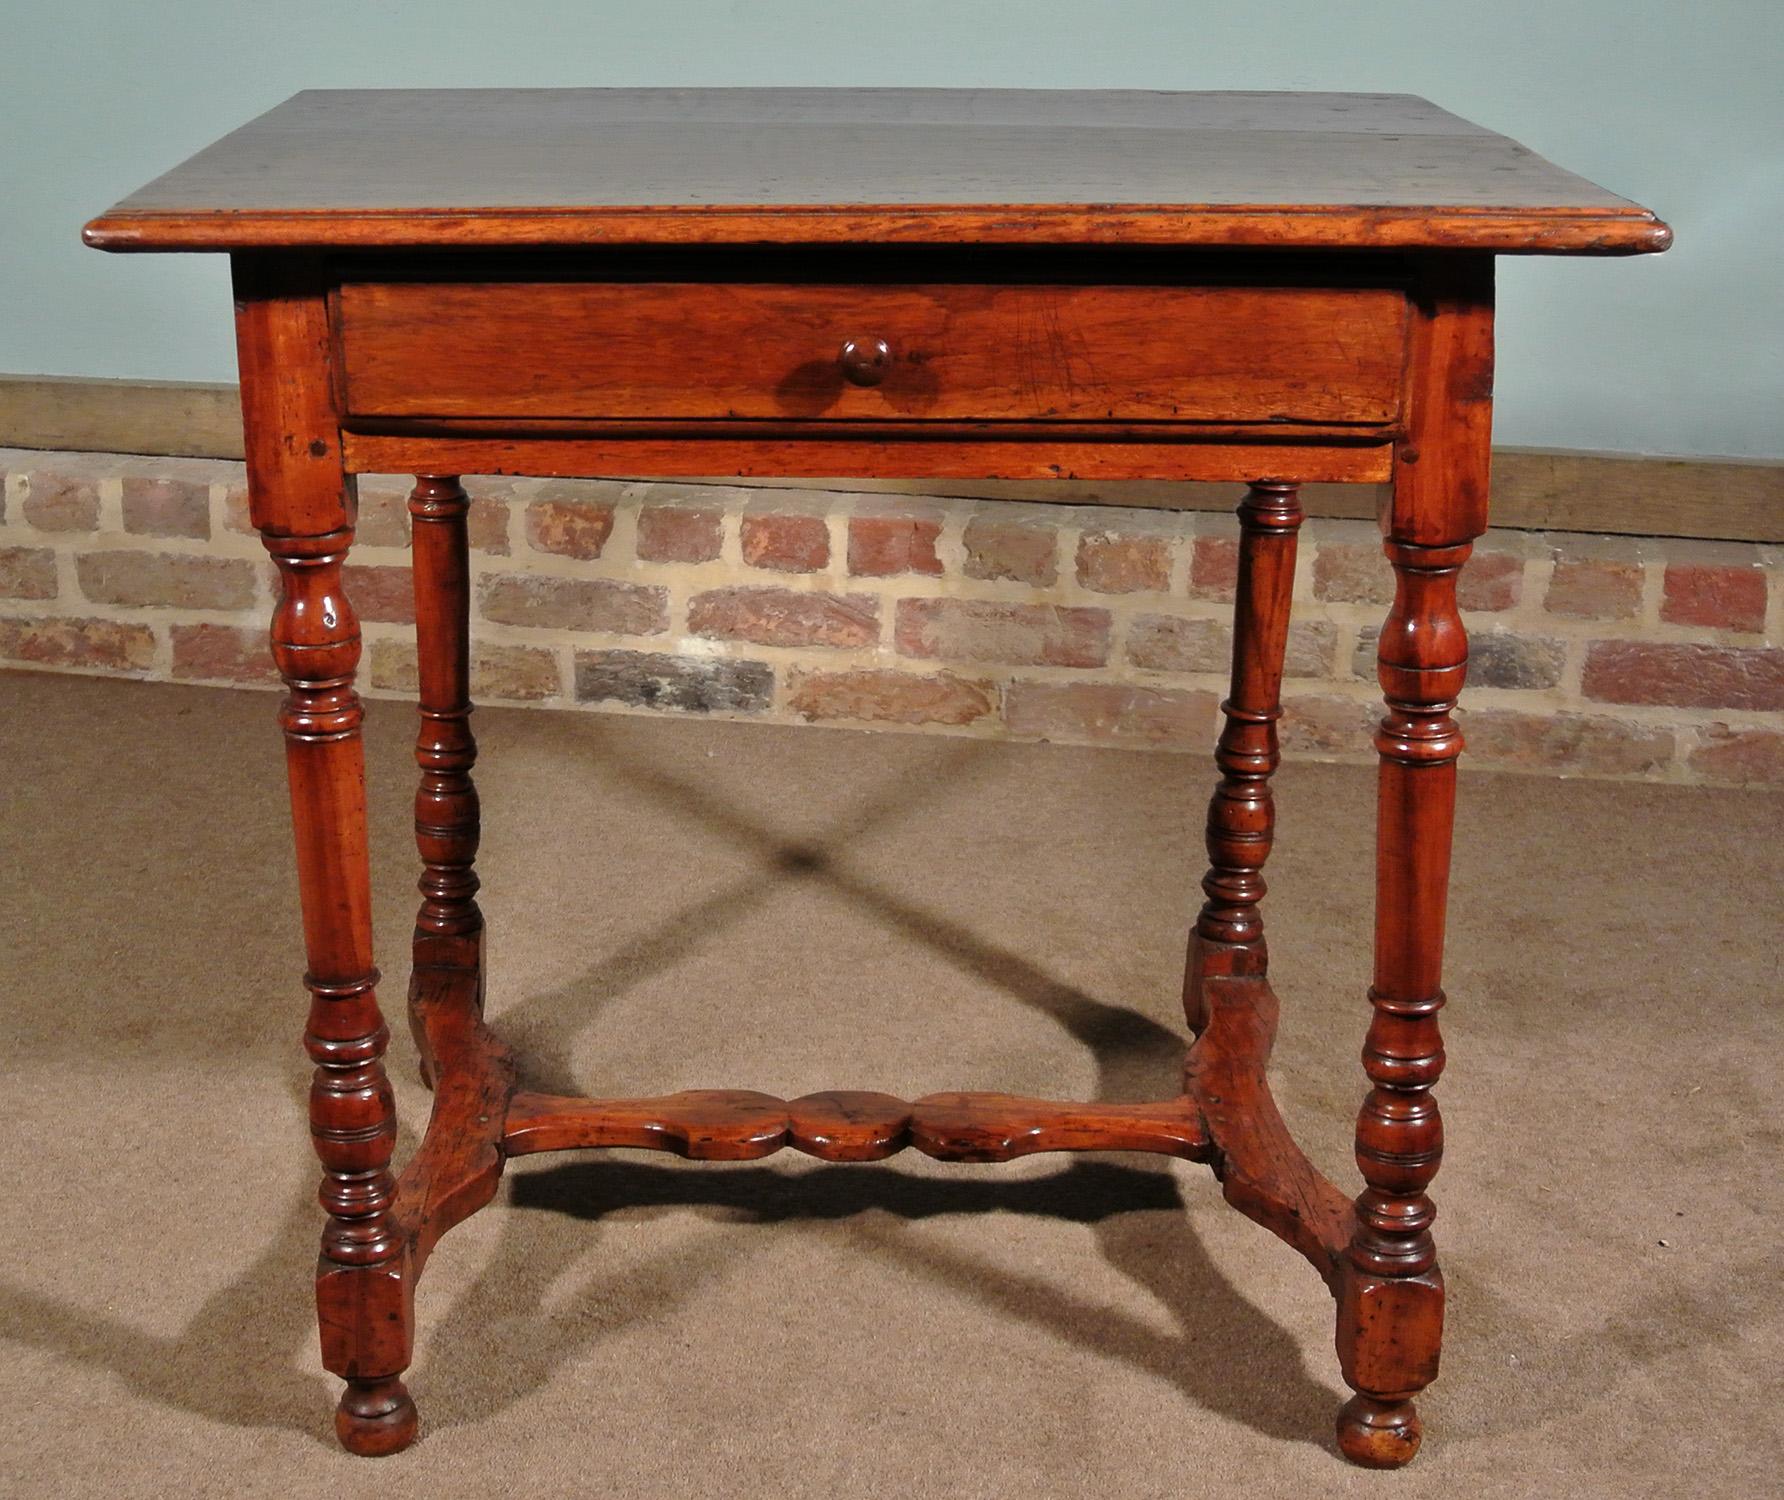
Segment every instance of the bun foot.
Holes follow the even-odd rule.
[[[1371,1468],[1396,1468],[1407,1464],[1418,1452],[1422,1437],[1422,1426],[1412,1401],[1383,1402],[1357,1393],[1340,1409],[1336,1424],[1338,1445],[1344,1456],[1355,1465]]]
[[[402,1380],[393,1376],[378,1380],[350,1381],[341,1398],[335,1420],[336,1434],[344,1449],[358,1456],[375,1457],[394,1454],[408,1447],[416,1435],[418,1423],[417,1410]]]

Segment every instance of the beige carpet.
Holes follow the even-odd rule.
[[[1765,794],[1465,775],[1451,929],[1447,1162],[1436,1189],[1452,1313],[1444,1376],[1426,1396],[1427,1451],[1400,1475],[1351,1471],[1328,1441],[1340,1396],[1327,1296],[1304,1262],[1224,1205],[1205,1169],[1141,1157],[1039,1158],[1010,1167],[828,1166],[788,1154],[751,1166],[698,1166],[636,1153],[528,1158],[491,1208],[447,1237],[423,1280],[414,1388],[424,1437],[410,1453],[374,1464],[335,1450],[307,1292],[318,1218],[303,1119],[297,931],[273,701],[268,695],[11,674],[0,678],[0,903],[5,959],[0,1491],[9,1496],[611,1495],[664,1497],[1751,1496],[1777,1493],[1784,1288],[1780,1206],[1782,800]],[[543,1084],[605,1094],[699,1086],[1004,1090],[1137,1099],[1173,1089],[1182,1040],[1174,1002],[1210,770],[1183,757],[596,716],[482,714],[492,1015]],[[1355,768],[1288,768],[1268,912],[1285,1015],[1277,1094],[1314,1159],[1345,1184],[1367,981],[1371,775]],[[410,715],[382,702],[370,710],[379,938],[398,1012],[412,894]],[[409,1145],[427,1107],[405,1034],[392,1050]]]

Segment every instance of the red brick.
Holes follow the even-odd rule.
[[[1226,620],[1190,619],[1157,615],[1135,616],[1128,629],[1127,658],[1137,666],[1157,671],[1230,673],[1232,651],[1232,630]],[[1297,621],[1290,626],[1285,657],[1285,674],[1290,677],[1323,677],[1332,675],[1336,628],[1326,621]]]
[[[496,700],[536,701],[557,696],[562,688],[556,653],[544,647],[476,642],[472,644],[470,690],[475,701]],[[387,691],[416,692],[419,686],[415,642],[406,640],[380,640],[372,643],[369,652],[369,675],[372,686]]]
[[[722,542],[723,514],[719,508],[647,503],[638,513],[636,551],[639,558],[649,561],[693,563],[719,558]]]
[[[1760,711],[1784,710],[1784,649],[1623,641],[1598,641],[1588,646],[1582,690],[1587,698],[1605,702],[1701,708],[1729,708]]]
[[[509,539],[510,505],[506,500],[484,496],[473,496],[467,516],[467,532],[468,546],[473,550],[496,555],[509,555],[511,550]]]
[[[412,693],[418,691],[419,683],[416,643],[412,640],[393,640],[381,639],[367,643],[363,671],[371,687],[381,690]]]
[[[938,520],[916,517],[858,515],[850,518],[848,533],[848,570],[851,575],[881,577],[910,573],[939,577],[944,569],[935,550],[941,527]]]
[[[615,701],[637,707],[697,712],[760,713],[772,705],[774,675],[772,667],[760,661],[680,657],[658,653],[614,650],[575,653],[576,699],[583,702]]]
[[[472,649],[470,685],[473,698],[515,701],[538,701],[558,696],[564,690],[556,654],[544,648],[477,642]]]
[[[1169,587],[1170,557],[1169,539],[1163,536],[1123,534],[1106,530],[1086,531],[1081,537],[1076,558],[1076,572],[1079,583],[1088,590],[1101,593],[1165,592]]]
[[[478,592],[480,613],[490,621],[528,627],[596,631],[623,634],[656,634],[668,629],[667,593],[663,588],[601,579],[567,579],[534,574],[489,574],[480,580]]]
[[[1766,607],[1766,576],[1758,566],[1671,563],[1665,568],[1660,616],[1666,622],[1753,633],[1764,631]]]
[[[965,554],[964,570],[969,577],[987,580],[1004,579],[1036,586],[1050,586],[1057,580],[1057,529],[1050,524],[1015,520],[993,516],[976,516],[966,524],[963,539]]]
[[[600,558],[614,526],[615,510],[611,504],[580,503],[541,499],[528,503],[525,513],[525,527],[529,545],[541,552],[589,560]]]
[[[344,569],[343,585],[345,594],[357,617],[363,621],[406,624],[415,622],[414,588],[410,568],[398,565],[364,565],[348,563]]]
[[[30,525],[43,531],[94,531],[98,525],[99,499],[96,479],[92,475],[60,472],[48,469],[29,472],[27,492],[22,505],[22,517]]]
[[[1761,728],[1736,729],[1726,724],[1714,723],[1700,731],[1700,742],[1689,754],[1688,765],[1693,772],[1718,782],[1784,786],[1784,731]]]
[[[1291,696],[1283,701],[1283,716],[1278,725],[1279,741],[1283,752],[1321,755],[1374,753],[1373,736],[1383,711],[1377,702],[1311,694]]]
[[[1457,596],[1460,607],[1465,610],[1487,612],[1509,610],[1521,600],[1525,558],[1512,552],[1493,550],[1476,550],[1459,574]]]
[[[1231,669],[1232,629],[1226,621],[1210,619],[1189,619],[1157,615],[1139,615],[1130,622],[1126,647],[1127,660],[1144,669],[1185,673],[1199,672],[1220,673]]]
[[[1212,748],[1218,696],[1210,692],[1148,688],[1108,682],[1044,682],[1019,680],[1008,685],[1005,696],[1005,720],[1011,732],[1026,736],[1115,744],[1172,745],[1200,750]]]
[[[1191,560],[1189,591],[1192,597],[1231,601],[1236,593],[1239,547],[1236,538],[1204,536],[1195,539]]]
[[[1009,604],[959,599],[905,599],[898,602],[895,631],[897,651],[904,656],[1069,667],[1104,666],[1109,655],[1110,614],[1104,609],[1037,604]]]
[[[126,531],[138,534],[209,539],[210,533],[208,484],[168,477],[127,476],[122,480],[124,526]]]
[[[110,605],[237,610],[247,608],[256,601],[255,566],[249,560],[177,555],[131,550],[104,550],[80,554],[74,560],[81,591],[92,601]]]
[[[1526,689],[1550,688],[1560,684],[1565,655],[1565,642],[1559,639],[1527,636],[1494,629],[1472,631],[1469,636],[1467,682],[1469,686]]]
[[[743,559],[749,566],[788,572],[807,573],[823,569],[829,562],[829,533],[827,521],[822,515],[802,514],[754,513],[741,518],[741,546]]]
[[[1538,690],[1559,686],[1564,669],[1566,642],[1557,638],[1523,635],[1499,627],[1474,629],[1469,633],[1467,686]],[[1361,680],[1376,681],[1379,627],[1365,626],[1359,632],[1351,664],[1352,676]]]
[[[1463,709],[1458,716],[1470,762],[1482,765],[1552,770],[1587,775],[1637,775],[1655,772],[1671,763],[1675,747],[1673,730],[1599,716],[1564,713],[1533,713],[1496,709]]]
[[[1395,593],[1393,573],[1379,545],[1339,542],[1323,542],[1318,547],[1314,558],[1313,583],[1315,596],[1321,600],[1386,605],[1392,602]]]
[[[1609,558],[1589,557],[1571,558],[1557,557],[1543,605],[1548,612],[1566,617],[1609,620],[1635,617],[1640,611],[1643,586],[1643,568],[1639,562]]]
[[[731,587],[707,591],[691,598],[688,609],[688,632],[708,638],[743,640],[765,645],[857,648],[873,644],[880,637],[879,604],[873,596],[861,594],[837,595],[823,592],[770,588]]]
[[[87,667],[129,671],[147,670],[153,663],[155,640],[152,630],[145,625],[100,619],[63,617],[30,619],[0,617],[0,659],[56,667]]]
[[[55,554],[48,548],[0,547],[0,596],[23,599],[49,599],[55,597],[58,589]]]
[[[1285,659],[1285,675],[1291,678],[1331,677],[1335,671],[1336,627],[1329,622],[1313,620],[1292,622],[1287,637]]]
[[[173,676],[180,679],[217,680],[246,683],[276,683],[280,680],[271,655],[267,628],[250,629],[220,624],[207,623],[194,625],[175,625],[171,631],[173,651]]]
[[[244,480],[230,485],[225,493],[223,504],[225,529],[247,535],[258,535],[257,528],[252,524],[249,492]]]
[[[355,545],[400,548],[410,544],[411,526],[407,486],[362,477],[358,484],[359,505],[355,529]],[[226,518],[231,529],[236,529],[234,516],[230,513]]]
[[[915,724],[965,725],[997,711],[997,688],[989,681],[963,679],[945,671],[929,676],[880,669],[848,672],[805,672],[793,677],[788,701],[791,708],[809,721],[838,719]]]

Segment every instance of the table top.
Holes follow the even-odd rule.
[[[998,90],[710,89],[378,90],[303,91],[144,187],[86,226],[87,243],[113,250],[630,244],[995,243],[1434,249],[1614,255],[1665,249],[1671,233],[1652,213],[1416,96],[1377,94]]]

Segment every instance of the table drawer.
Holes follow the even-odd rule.
[[[632,281],[349,281],[340,287],[336,303],[347,411],[360,416],[786,420],[1391,423],[1397,415],[1405,349],[1405,296],[1392,289],[1252,286],[695,283]]]

